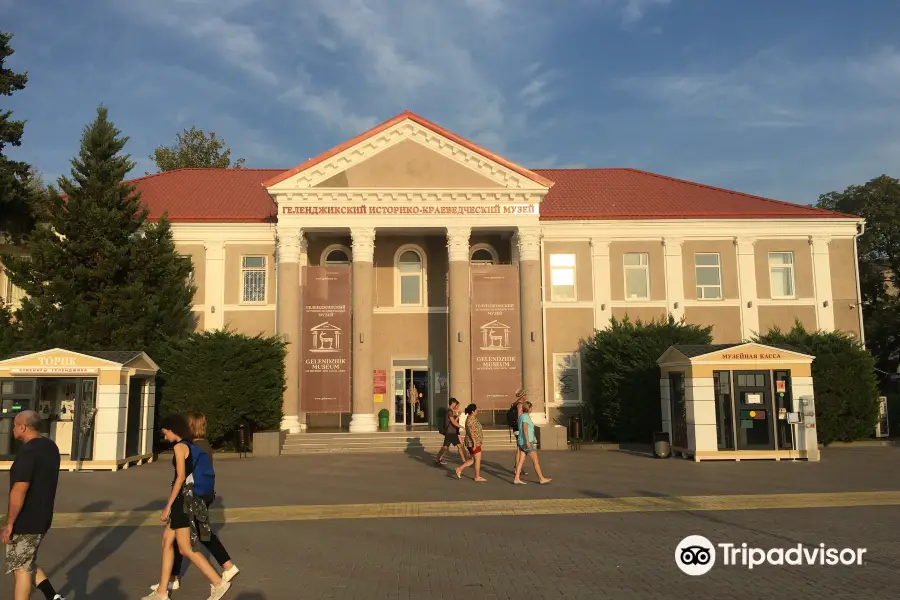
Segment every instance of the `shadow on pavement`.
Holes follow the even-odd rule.
[[[104,581],[92,592],[84,596],[79,595],[75,598],[84,598],[94,600],[128,600],[129,597],[121,587],[121,581],[117,576]]]
[[[99,600],[115,600],[128,598],[123,592],[119,597],[115,595],[120,583],[116,578],[105,580],[97,590],[89,595],[87,590],[89,573],[117,551],[124,543],[139,527],[134,525],[99,529],[87,541],[100,537],[84,558],[67,571],[68,579],[60,591],[61,595],[66,596],[71,595],[77,598],[95,598]],[[136,509],[136,511],[161,510],[165,505],[165,500],[155,500]],[[159,544],[155,544],[153,548],[148,548],[148,556],[155,556],[160,560]],[[75,557],[77,553],[71,553],[69,557]],[[83,547],[86,543],[80,546],[78,552]]]
[[[267,597],[262,593],[253,591],[255,592],[243,592],[236,596],[236,600],[266,600]]]

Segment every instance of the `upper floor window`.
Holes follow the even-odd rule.
[[[263,256],[242,256],[242,293],[241,298],[243,303],[266,303],[267,257]]]
[[[472,247],[470,259],[472,264],[496,264],[498,261],[496,253],[493,248],[485,244],[479,244]]]
[[[649,299],[650,288],[649,253],[626,253],[623,257],[624,271],[625,293],[626,300],[645,300]]]
[[[551,254],[550,259],[551,301],[572,301],[576,300],[575,272],[576,262],[576,258],[575,254]]]
[[[768,258],[771,292],[771,299],[787,299],[795,297],[795,288],[794,257],[793,252],[769,252]]]
[[[181,255],[181,259],[187,262],[190,268],[190,269],[185,282],[188,287],[191,287],[195,285],[195,269],[193,261],[192,255]]]
[[[325,265],[349,265],[351,261],[350,256],[350,252],[346,247],[339,245],[333,245],[326,248],[323,252],[320,264]]]
[[[399,304],[403,306],[423,306],[425,293],[425,274],[423,253],[416,247],[403,247],[398,253],[396,259],[396,285],[395,289],[396,297],[399,297]]]
[[[718,253],[696,253],[695,258],[696,290],[698,299],[722,299],[722,294],[720,255]]]

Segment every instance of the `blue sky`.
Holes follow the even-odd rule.
[[[0,102],[28,121],[23,146],[13,154],[36,165],[50,180],[67,171],[83,128],[101,102],[109,107],[112,120],[131,140],[126,148],[137,162],[135,177],[153,168],[147,157],[157,145],[173,143],[176,133],[193,125],[217,132],[250,167],[289,168],[408,108],[527,167],[634,167],[794,202],[813,203],[819,194],[885,174],[900,175],[900,4],[894,0],[509,0],[107,0],[0,0],[0,28],[14,34],[15,53],[8,66],[30,72],[28,89]]]

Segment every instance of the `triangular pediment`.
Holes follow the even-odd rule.
[[[63,370],[69,368],[88,368],[92,369],[114,367],[120,367],[122,364],[64,349],[56,348],[54,349],[17,356],[0,361],[0,368],[18,369],[31,368],[46,370]]]
[[[281,194],[303,189],[417,189],[514,190],[547,192],[552,182],[411,113],[404,113],[293,169],[271,179],[264,184],[271,194]]]

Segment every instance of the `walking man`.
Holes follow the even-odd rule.
[[[10,489],[7,519],[2,531],[2,542],[6,547],[6,571],[15,575],[14,600],[30,600],[32,593],[32,585],[36,585],[47,600],[65,600],[54,589],[46,575],[37,564],[38,551],[44,537],[51,525],[60,467],[60,454],[55,442],[40,435],[41,418],[37,412],[29,410],[20,413],[14,418],[13,429],[15,439],[24,442],[10,470]]]
[[[450,446],[456,446],[459,455],[462,463],[466,462],[466,458],[463,450],[463,446],[460,440],[459,403],[457,399],[450,397],[448,409],[445,414],[443,423],[444,441],[442,447],[435,460],[436,465],[442,465],[447,464],[443,457],[449,449]]]

